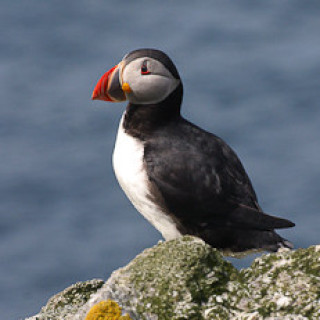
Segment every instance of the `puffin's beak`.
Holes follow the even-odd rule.
[[[100,79],[96,85],[93,91],[92,96],[92,100],[100,100],[114,102],[118,102],[126,100],[125,94],[120,83],[120,77],[119,72],[120,70],[119,65],[115,66],[105,73]]]

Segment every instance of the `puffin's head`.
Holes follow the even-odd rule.
[[[105,73],[98,82],[93,92],[92,97],[93,100],[101,100],[113,102],[118,102],[126,100],[134,104],[156,104],[166,99],[178,86],[182,82],[175,66],[169,57],[161,51],[153,49],[140,49],[131,52],[125,56],[120,63]]]

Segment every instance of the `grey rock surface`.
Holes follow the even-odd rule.
[[[84,290],[85,298],[81,298],[81,286],[87,287],[89,282],[78,284],[77,290],[72,287],[52,298],[37,316],[29,320],[60,319],[84,320],[87,313],[93,305],[103,300],[111,299],[116,301],[122,308],[124,312],[128,312],[133,320],[147,320],[186,319],[190,320],[213,319],[298,319],[320,319],[320,246],[313,246],[307,249],[299,249],[295,251],[283,250],[277,253],[263,255],[255,260],[251,267],[239,271],[226,261],[218,251],[197,238],[186,236],[178,239],[161,243],[150,249],[146,249],[126,266],[113,272],[111,276],[106,283],[98,282],[92,290]],[[70,292],[74,292],[78,298],[72,298],[70,307],[64,298],[67,292],[70,298]],[[65,301],[60,306],[56,299]]]
[[[83,282],[79,282],[67,288],[61,292],[57,294],[48,300],[47,304],[41,309],[40,313],[25,320],[47,320],[62,319],[69,320],[73,319],[75,314],[81,306],[85,304],[93,294],[97,292],[97,290],[101,288],[105,281],[97,279],[87,281]]]

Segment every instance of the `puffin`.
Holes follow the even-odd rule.
[[[219,137],[202,129],[181,116],[181,107],[183,96],[183,85],[176,67],[168,55],[157,49],[144,48],[133,51],[124,56],[121,62],[102,75],[92,92],[92,99],[110,102],[120,102],[128,100],[128,104],[121,118],[112,159],[115,175],[122,189],[133,205],[162,235],[166,241],[185,235],[190,235],[200,238],[213,247],[228,255],[244,254],[259,251],[275,252],[280,248],[293,248],[292,243],[278,235],[274,229],[290,228],[296,225],[291,221],[265,213],[260,207],[252,184],[239,158],[230,146]]]

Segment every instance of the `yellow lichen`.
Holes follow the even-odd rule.
[[[109,299],[108,300],[99,302],[99,303],[95,305],[91,308],[86,316],[85,320],[131,320],[130,316],[127,314],[123,316],[121,316],[121,308],[116,302]]]

